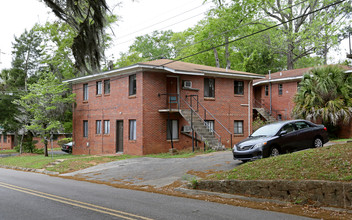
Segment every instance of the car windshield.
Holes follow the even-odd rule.
[[[275,135],[282,126],[282,124],[268,124],[270,125],[266,125],[256,130],[251,136],[251,137],[266,136],[271,136]]]

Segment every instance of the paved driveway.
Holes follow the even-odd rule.
[[[135,185],[148,185],[158,187],[166,186],[178,180],[189,180],[194,177],[191,176],[198,171],[203,172],[213,172],[223,170],[231,170],[242,162],[233,160],[231,151],[223,151],[221,152],[216,152],[208,154],[196,156],[191,158],[173,158],[165,159],[144,157],[111,162],[99,165],[82,170],[66,174],[62,174],[61,176],[75,176],[91,180],[95,180],[113,183],[129,183]]]

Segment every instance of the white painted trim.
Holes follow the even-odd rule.
[[[298,79],[302,79],[304,77],[302,76],[298,76],[296,77],[289,77],[277,79],[265,80],[253,83],[253,87],[254,86],[262,84],[267,84],[271,82],[272,83],[286,81],[293,81]]]

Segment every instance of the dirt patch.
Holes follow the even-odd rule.
[[[210,175],[216,174],[217,173],[222,171],[218,171],[211,169],[209,170],[201,171],[197,171],[191,170],[187,172],[187,174],[199,177],[203,179],[209,176]]]

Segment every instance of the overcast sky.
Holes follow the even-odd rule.
[[[116,4],[122,0],[107,0],[108,3],[113,13],[119,16],[119,21],[113,27],[114,36],[113,37],[113,47],[106,52],[108,59],[117,59],[120,53],[128,50],[129,45],[133,43],[135,37],[150,33],[155,30],[165,30],[182,31],[193,26],[204,17],[204,13],[213,5],[211,4],[202,5],[203,0],[123,0],[119,6]],[[47,21],[55,20],[56,18],[48,7],[44,3],[37,0],[11,0],[7,1],[1,1],[0,6],[0,26],[1,30],[0,39],[0,69],[11,67],[11,58],[12,44],[14,41],[14,36],[18,37],[23,33],[25,29],[29,30],[37,23],[43,24]]]
[[[150,33],[155,30],[165,30],[182,31],[193,26],[204,17],[204,13],[214,5],[210,3],[202,6],[203,0],[122,0],[122,5],[114,7],[120,0],[106,0],[114,13],[120,17],[119,21],[113,27],[114,34],[113,39],[114,45],[106,54],[109,60],[116,60],[121,52],[127,52],[129,44],[132,44],[135,37]],[[14,42],[14,36],[18,37],[23,33],[25,29],[29,30],[37,23],[43,24],[47,21],[51,21],[56,19],[49,9],[44,3],[37,0],[10,0],[6,1],[2,0],[0,4],[0,26],[1,30],[0,39],[0,69],[11,67],[11,60],[12,42]],[[329,62],[336,62],[345,58],[348,47],[347,41],[340,47],[340,51],[334,53],[330,56],[335,58]]]

